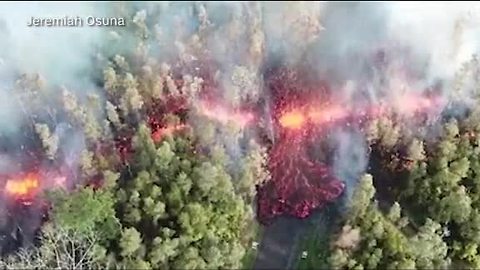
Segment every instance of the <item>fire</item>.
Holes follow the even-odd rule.
[[[282,115],[279,119],[279,121],[282,126],[286,128],[297,129],[302,128],[306,121],[306,118],[302,111],[298,110],[294,110],[286,113]]]
[[[5,186],[5,191],[10,195],[16,197],[30,197],[35,195],[38,190],[39,186],[39,182],[38,175],[34,173],[29,173],[24,177],[20,179],[9,179]]]

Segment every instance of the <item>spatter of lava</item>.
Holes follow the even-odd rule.
[[[274,217],[285,213],[294,216],[301,218],[305,218],[310,214],[311,210],[321,207],[326,203],[332,201],[342,194],[344,187],[344,183],[333,177],[326,165],[316,161],[309,160],[307,153],[307,145],[292,137],[282,139],[274,145],[270,152],[269,156],[268,167],[272,177],[272,181],[263,186],[258,194],[258,211],[260,221],[265,223]]]
[[[204,100],[200,100],[197,105],[198,113],[203,116],[220,123],[223,124],[233,123],[243,128],[252,123],[255,118],[254,114],[252,111],[244,109],[235,109],[220,103]]]
[[[36,172],[30,172],[26,173],[22,173],[14,176],[8,177],[5,183],[4,190],[4,196],[11,198],[15,201],[21,202],[23,204],[28,205],[32,203],[40,192],[43,189],[56,187],[65,188],[66,177],[61,175],[50,172],[41,174]]]
[[[308,152],[309,147],[321,140],[323,135],[332,129],[333,125],[355,124],[359,126],[366,121],[383,116],[403,118],[411,117],[440,108],[443,101],[437,96],[425,96],[407,93],[391,100],[386,99],[379,102],[353,108],[348,108],[329,99],[326,87],[316,89],[300,88],[301,83],[296,83],[280,72],[278,76],[274,76],[269,85],[274,97],[272,118],[274,123],[275,135],[274,143],[269,152],[268,167],[272,177],[270,181],[259,188],[258,197],[258,218],[263,223],[267,223],[276,216],[283,214],[287,214],[300,218],[305,218],[314,210],[339,197],[343,192],[345,185],[330,172],[328,166],[323,163],[310,158]]]
[[[10,195],[16,198],[27,198],[34,197],[38,190],[40,185],[38,175],[34,173],[28,173],[23,177],[10,179],[6,181],[5,188],[5,192]]]
[[[348,116],[347,112],[336,106],[323,106],[323,111],[318,109],[320,105],[326,105],[319,102],[320,92],[317,98],[307,93],[301,94],[288,94],[288,89],[272,89],[277,95],[274,101],[273,120],[277,135],[274,143],[269,153],[268,166],[272,179],[259,188],[257,200],[258,206],[258,218],[263,223],[267,223],[276,216],[286,214],[301,218],[307,217],[313,209],[317,209],[339,197],[344,189],[344,183],[334,177],[330,172],[326,164],[310,159],[307,152],[310,143],[317,135],[322,125]],[[273,87],[280,87],[284,85],[280,79]]]
[[[439,106],[437,98],[411,94],[403,94],[393,99],[385,99],[370,103],[366,102],[361,105],[351,108],[332,99],[331,94],[326,85],[300,82],[298,76],[287,69],[273,72],[273,76],[267,76],[267,89],[271,97],[271,113],[270,117],[273,121],[273,144],[269,150],[268,169],[273,178],[258,189],[258,217],[261,222],[267,223],[276,215],[287,214],[301,218],[307,217],[313,209],[317,209],[339,197],[346,186],[330,172],[328,165],[310,157],[308,153],[309,148],[331,130],[334,125],[352,124],[359,126],[366,121],[386,115],[401,118],[410,116]],[[191,110],[220,124],[234,123],[242,128],[255,128],[261,117],[258,112],[262,111],[261,104],[241,104],[235,107],[219,99],[221,92],[219,87],[207,76],[202,76],[205,80],[200,95],[193,100],[188,100],[187,95],[169,96],[146,103],[147,122],[152,132],[152,139],[156,142],[161,141],[165,136],[174,134],[188,128],[187,116]],[[116,140],[117,148],[121,152],[123,160],[128,159],[128,153],[132,154],[131,141],[134,131],[126,129],[125,134],[119,134]],[[169,122],[167,114],[175,115],[179,121]],[[178,89],[182,89],[180,78],[177,82]]]

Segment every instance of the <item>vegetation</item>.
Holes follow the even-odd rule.
[[[182,23],[186,29],[178,29],[178,40],[165,40],[174,27],[155,24],[158,18],[166,16],[166,21],[182,21],[159,8],[147,13],[127,4],[116,6],[115,15],[129,18],[129,26],[110,34],[113,40],[101,47],[92,68],[99,91],[94,94],[77,93],[71,89],[48,87],[40,76],[23,76],[16,83],[20,102],[32,122],[30,126],[44,162],[53,167],[68,167],[69,186],[48,191],[48,220],[40,227],[38,243],[23,248],[0,260],[0,267],[7,269],[81,269],[85,268],[154,269],[251,269],[262,230],[255,221],[254,204],[257,186],[270,179],[266,164],[266,149],[235,121],[217,121],[199,113],[201,97],[216,98],[233,107],[258,101],[261,81],[255,74],[262,57],[264,36],[258,28],[263,23],[254,16],[258,6],[252,2],[252,11],[244,16],[253,21],[243,25],[235,14],[229,27],[213,28],[202,3],[187,11],[196,15],[195,27]],[[349,269],[413,269],[480,268],[480,108],[477,97],[475,108],[463,116],[446,116],[433,124],[429,122],[404,122],[385,116],[369,121],[363,129],[371,150],[369,171],[361,177],[340,219],[317,224],[305,237],[297,267],[301,269],[322,268]],[[218,68],[206,48],[212,42],[223,51],[219,59],[234,50],[235,58],[241,58],[241,65]],[[226,31],[233,47],[229,48],[212,30]],[[78,135],[82,143],[72,142],[68,131]],[[71,153],[64,149],[71,144],[79,151]],[[268,124],[258,121],[258,126],[269,130]],[[475,58],[466,68],[478,66]],[[296,163],[290,160],[283,170]],[[313,167],[309,160],[305,166]],[[228,86],[230,91],[220,91]],[[52,96],[51,91],[61,92]]]
[[[42,228],[38,245],[25,248],[1,261],[1,266],[8,269],[31,268],[79,269],[88,268],[155,269],[240,269],[243,263],[251,264],[255,255],[251,247],[260,230],[254,218],[253,205],[256,185],[269,178],[265,168],[265,149],[247,137],[235,123],[219,123],[197,113],[193,103],[202,89],[203,78],[190,74],[188,65],[180,70],[173,70],[167,62],[171,60],[175,63],[182,59],[169,59],[144,50],[146,43],[156,43],[157,49],[163,49],[162,44],[150,31],[154,29],[160,31],[159,26],[147,25],[144,11],[132,12],[133,8],[120,4],[117,15],[130,18],[133,23],[119,31],[123,39],[108,44],[98,64],[103,70],[103,92],[83,97],[66,88],[61,89],[62,94],[55,100],[56,112],[35,123],[34,128],[46,158],[60,164],[70,157],[65,156],[54,125],[58,118],[69,123],[69,128],[80,132],[86,146],[78,154],[78,171],[72,181],[76,187],[49,191],[47,195],[50,203],[49,220]],[[247,67],[237,67],[231,83],[241,90],[243,83],[251,92],[254,79],[242,74],[248,72]],[[36,80],[25,77],[19,82],[19,88],[26,93],[38,88]],[[44,105],[43,95],[38,94],[35,101]],[[180,127],[172,132],[162,132],[170,127]],[[230,98],[238,101],[242,98],[238,94]],[[193,121],[186,122],[187,117]]]
[[[351,269],[418,269],[479,268],[480,255],[478,250],[479,220],[479,193],[478,184],[480,143],[478,133],[477,115],[474,111],[464,118],[452,118],[442,124],[440,135],[432,139],[420,133],[415,135],[405,133],[400,125],[394,128],[399,131],[393,140],[391,131],[372,133],[373,156],[377,155],[383,158],[370,160],[381,164],[372,165],[370,174],[364,175],[358,183],[342,220],[342,224],[332,238],[328,247],[320,248],[319,244],[309,250],[309,257],[328,255],[328,268]],[[312,258],[305,258],[303,264],[321,265]],[[385,143],[396,140],[395,144]],[[371,174],[379,178],[375,179]]]

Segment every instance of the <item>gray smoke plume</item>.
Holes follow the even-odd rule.
[[[20,127],[30,121],[30,116],[25,114],[35,114],[34,107],[29,100],[23,100],[22,107],[17,104],[21,97],[15,90],[15,84],[22,74],[38,74],[45,86],[41,94],[45,96],[47,100],[57,100],[61,90],[59,86],[65,86],[80,97],[84,97],[88,93],[99,93],[90,73],[92,69],[92,59],[96,50],[104,41],[105,28],[99,27],[28,27],[31,18],[47,18],[80,17],[85,20],[86,16],[106,17],[108,13],[105,4],[90,3],[3,3],[0,10],[0,60],[0,133],[11,138],[19,137]],[[27,113],[21,109],[29,109]]]
[[[334,134],[334,144],[337,146],[335,150],[333,164],[333,171],[338,178],[345,182],[346,190],[345,192],[347,200],[350,199],[354,189],[359,179],[366,169],[368,164],[368,158],[367,149],[368,149],[365,138],[361,133],[355,132],[351,132],[344,130],[340,130]]]
[[[25,73],[40,73],[52,84],[65,84],[70,83],[76,86],[80,86],[85,72],[91,65],[90,61],[95,44],[101,43],[103,30],[101,27],[28,27],[27,24],[32,17],[39,18],[61,18],[67,16],[74,18],[78,16],[84,19],[88,16],[106,16],[107,14],[100,4],[85,3],[4,3],[0,11],[0,21],[2,26],[0,32],[2,43],[0,47],[0,56],[9,70]]]
[[[57,126],[53,119],[44,119],[45,109],[62,111],[58,102],[61,91],[60,86],[65,86],[81,98],[88,93],[100,93],[91,76],[92,68],[92,60],[97,48],[104,43],[103,33],[106,29],[99,27],[27,27],[32,17],[45,18],[80,17],[84,19],[88,16],[104,17],[108,14],[104,4],[92,3],[1,3],[0,8],[0,176],[0,188],[3,192],[6,181],[24,171],[33,170],[32,166],[46,167],[41,184],[45,189],[57,175],[50,177],[51,162],[36,160],[30,153],[41,149],[36,144],[37,139],[34,131],[31,127],[34,114],[41,123],[48,123],[51,133],[59,136],[60,142],[59,150],[66,158],[65,164],[75,171],[78,154],[85,146],[81,129],[69,134],[62,133],[63,125]],[[20,245],[27,243],[33,239],[34,233],[41,223],[41,216],[43,212],[34,205],[27,210],[12,209],[11,198],[7,199],[0,195],[0,218],[3,222],[0,226],[0,254],[15,248],[16,242]],[[17,81],[25,74],[30,78],[37,78],[37,82],[42,85],[40,94],[49,104],[35,104],[33,99],[28,98],[26,93],[18,91]],[[6,204],[13,213],[7,216]]]

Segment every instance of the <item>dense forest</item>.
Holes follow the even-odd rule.
[[[288,18],[291,33],[282,37],[287,45],[278,50],[294,49],[295,57],[289,58],[266,53],[274,50],[263,30],[261,3],[239,5],[225,17],[221,15],[222,6],[206,8],[204,4],[179,4],[170,9],[160,5],[121,3],[112,5],[110,16],[127,18],[127,26],[110,30],[89,60],[88,70],[77,76],[87,76],[92,83],[88,91],[50,83],[40,74],[17,75],[10,90],[20,114],[28,119],[19,125],[17,137],[0,128],[0,158],[20,150],[23,171],[33,171],[17,181],[7,182],[2,200],[14,202],[1,204],[0,231],[20,244],[7,247],[2,241],[1,269],[73,269],[96,268],[145,269],[240,269],[250,267],[259,241],[259,228],[267,228],[274,216],[285,214],[306,218],[314,208],[341,208],[322,240],[299,253],[299,268],[318,269],[417,269],[480,268],[480,100],[478,96],[478,61],[475,56],[460,70],[444,96],[449,101],[439,113],[435,98],[438,93],[430,89],[421,95],[405,94],[409,101],[415,100],[418,104],[400,104],[406,110],[401,112],[389,104],[367,109],[333,105],[327,120],[301,102],[315,102],[336,92],[325,85],[326,78],[309,79],[313,72],[301,64],[309,59],[299,51],[307,50],[322,29],[319,22],[310,18]],[[324,131],[340,127],[360,133],[368,150],[365,170],[351,182],[329,174],[334,148],[331,143],[338,135]],[[395,64],[386,60],[374,68],[388,69],[392,76]],[[464,104],[464,87],[474,88],[468,104]],[[302,109],[277,117],[298,103]],[[20,149],[11,150],[14,140],[22,140]],[[268,85],[268,72],[275,82]],[[20,222],[23,218],[28,220],[28,226]],[[306,157],[306,152],[319,152]]]

